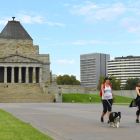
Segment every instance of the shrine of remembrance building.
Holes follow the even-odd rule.
[[[13,16],[13,20],[9,21],[0,34],[0,83],[40,83],[41,86],[44,83],[50,83],[50,63],[49,54],[39,54],[39,46],[37,45],[33,45],[33,40],[20,23],[19,21],[15,21]]]

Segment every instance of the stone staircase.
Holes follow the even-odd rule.
[[[54,96],[55,95],[49,94],[44,94],[43,89],[44,88],[40,87],[39,83],[27,83],[29,84],[23,83],[11,83],[3,84],[5,83],[0,83],[0,103],[34,103],[49,102],[53,102]],[[8,89],[7,87],[4,87],[4,85],[8,85]]]

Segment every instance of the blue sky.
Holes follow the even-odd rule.
[[[89,1],[81,0],[53,0],[49,1],[45,0],[26,0],[22,1],[16,0],[0,0],[1,5],[0,12],[0,33],[9,19],[10,21],[13,14],[16,18],[16,20],[20,21],[26,30],[34,40],[34,45],[39,45],[40,49],[40,54],[50,54],[51,66],[52,73],[57,75],[61,75],[65,74],[74,75],[80,80],[80,55],[88,53],[103,53],[110,54],[110,58],[113,59],[116,57],[131,55],[138,56],[140,55],[139,47],[140,45],[140,1],[136,0],[131,1],[123,0],[93,0]]]

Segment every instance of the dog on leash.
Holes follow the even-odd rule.
[[[119,127],[119,125],[121,117],[121,112],[112,112],[111,114],[110,112],[109,120],[109,124],[110,126],[115,127],[115,125],[118,129]]]

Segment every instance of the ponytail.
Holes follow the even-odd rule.
[[[105,82],[105,80],[103,80],[102,84],[106,83]]]

